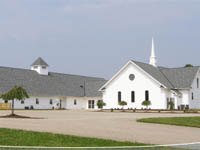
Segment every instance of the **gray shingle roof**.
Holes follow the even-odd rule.
[[[134,61],[133,62],[149,74],[158,81],[168,88],[173,88],[173,86],[168,80],[162,73],[159,69],[151,65],[145,63]]]
[[[102,96],[102,94],[103,93],[99,92],[99,88],[103,86],[107,81],[105,80],[101,81],[103,80],[99,81],[88,81],[85,83],[86,91],[86,95],[89,97],[98,96]]]
[[[48,66],[48,64],[40,57],[32,63],[31,66],[39,66],[37,65],[42,66]]]
[[[96,88],[98,90],[105,81],[103,78],[99,78],[83,76],[56,73],[50,72],[49,75],[40,75],[35,71],[23,69],[19,69],[6,67],[0,67],[0,93],[5,93],[16,85],[21,86],[23,86],[27,91],[30,96],[84,96],[84,91],[81,87],[82,84],[83,86],[85,81],[86,83],[86,96],[91,95],[91,91],[94,91],[93,96],[100,96],[102,92],[95,91]],[[93,85],[92,81],[96,82]],[[90,84],[88,83],[90,80]]]
[[[144,63],[135,61],[131,61],[133,62],[145,71],[162,84],[168,88],[173,89],[184,89],[191,88],[192,83],[200,67],[196,66],[198,67],[180,68],[169,68],[159,67],[155,67],[149,64]]]
[[[192,83],[200,67],[189,67],[185,68],[162,68],[158,69],[166,76],[166,79],[167,77],[172,84],[173,84],[174,88],[178,89],[185,88],[191,88]]]

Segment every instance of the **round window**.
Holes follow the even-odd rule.
[[[134,74],[130,74],[129,77],[129,78],[132,82],[135,78],[135,75]]]

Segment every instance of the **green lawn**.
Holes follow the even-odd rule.
[[[138,143],[124,142],[120,142],[111,140],[107,140],[94,138],[90,138],[74,136],[69,135],[55,134],[50,133],[36,132],[19,130],[3,128],[0,128],[0,145],[3,146],[35,146],[56,147],[99,147],[126,146],[144,146],[147,144]],[[170,147],[159,147],[157,148],[133,148],[133,150],[184,150],[182,149]],[[0,150],[23,150],[25,149],[15,148],[4,148],[0,147]],[[49,150],[47,149],[40,149],[43,150]],[[90,150],[96,150],[94,149],[87,149]],[[50,149],[53,150],[57,150],[55,149]],[[79,150],[78,148],[75,150]],[[119,149],[117,150],[121,150],[123,149]],[[108,149],[111,150],[113,149]]]
[[[87,147],[106,146],[137,146],[146,145],[144,144],[138,143],[124,142],[120,142],[111,140],[107,140],[94,138],[90,138],[67,135],[57,134],[48,133],[36,132],[19,130],[0,128],[0,145],[19,146],[39,146],[58,147]]]
[[[149,118],[141,119],[137,120],[137,122],[150,123],[162,124],[173,125],[180,126],[193,127],[200,128],[200,117],[174,117],[166,118],[168,117],[164,118],[165,117],[161,118]]]

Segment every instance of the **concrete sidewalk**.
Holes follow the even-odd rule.
[[[28,130],[37,131],[57,133],[89,137],[95,137],[100,138],[111,139],[120,141],[124,141],[139,142],[150,144],[174,144],[183,143],[200,142],[200,128],[181,127],[175,126],[163,125],[155,124],[137,123],[135,119],[154,117],[170,117],[181,116],[179,117],[188,116],[200,116],[200,114],[169,114],[147,113],[120,113],[100,112],[78,111],[71,111],[67,110],[57,111],[39,111],[35,110],[31,111],[29,110],[27,111],[24,110],[20,111],[16,111],[16,114],[34,117],[43,117],[47,119],[10,119],[0,118],[0,128],[11,128]],[[5,115],[10,113],[10,111],[0,111],[0,116]]]

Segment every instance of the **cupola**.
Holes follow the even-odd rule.
[[[31,66],[31,70],[33,70],[37,72],[39,73],[37,74],[44,75],[48,75],[48,69],[49,65],[40,57],[35,61],[34,62]]]

